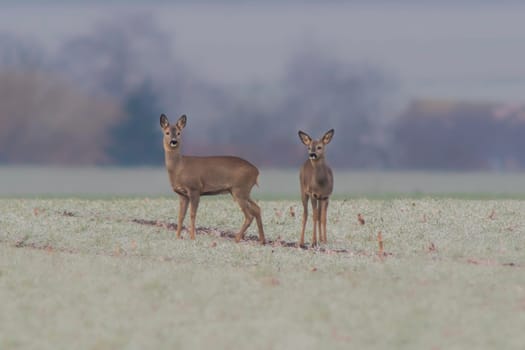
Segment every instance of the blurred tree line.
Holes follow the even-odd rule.
[[[184,136],[184,153],[189,154],[233,154],[245,157],[259,166],[295,167],[305,159],[305,152],[297,136],[297,130],[301,129],[317,137],[332,127],[337,131],[329,150],[329,160],[333,166],[345,168],[478,169],[519,169],[525,167],[525,157],[520,155],[525,117],[525,109],[519,106],[503,106],[487,103],[457,103],[442,101],[414,101],[400,113],[392,109],[397,86],[395,80],[377,67],[339,61],[320,51],[313,49],[297,52],[289,61],[281,80],[270,86],[256,84],[235,90],[213,85],[176,57],[167,35],[158,29],[150,16],[138,15],[124,20],[100,23],[93,32],[68,40],[52,55],[34,42],[7,34],[0,34],[0,163],[144,165],[164,166],[158,117],[164,112],[173,119],[184,113],[188,115],[188,126]]]

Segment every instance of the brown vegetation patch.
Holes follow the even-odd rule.
[[[486,259],[470,258],[466,260],[467,264],[486,266],[498,266],[517,267],[521,267],[522,265],[513,262],[501,263],[492,259]]]
[[[64,253],[70,253],[68,254],[78,253],[78,251],[70,248],[58,248],[53,246],[48,243],[43,244],[39,244],[34,242],[27,242],[28,237],[25,237],[21,239],[16,241],[13,246],[16,248],[29,248],[31,249],[45,251],[49,253],[57,252]]]

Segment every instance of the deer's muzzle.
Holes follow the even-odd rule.
[[[310,153],[309,155],[309,159],[314,160],[318,158],[317,154],[315,153]]]
[[[177,140],[171,140],[170,142],[170,146],[172,147],[176,147],[178,143]]]

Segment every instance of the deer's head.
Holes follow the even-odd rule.
[[[302,131],[298,132],[299,137],[303,144],[307,146],[308,150],[308,156],[310,160],[315,161],[324,158],[325,146],[330,142],[332,138],[334,133],[334,128],[325,133],[321,139],[317,140],[313,140],[309,135]]]
[[[160,117],[160,125],[164,134],[163,143],[165,150],[174,150],[179,148],[181,143],[181,139],[182,131],[186,124],[186,115],[182,115],[178,120],[175,125],[170,125],[169,121],[166,115],[162,114]]]

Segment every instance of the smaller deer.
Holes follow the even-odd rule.
[[[301,196],[303,207],[303,215],[301,235],[300,239],[299,246],[304,246],[304,236],[308,213],[308,200],[311,199],[313,214],[313,229],[312,246],[317,246],[317,227],[319,230],[319,241],[323,243],[327,242],[326,230],[327,210],[330,196],[333,189],[333,174],[325,159],[325,147],[331,140],[334,134],[334,129],[330,129],[320,140],[313,140],[309,135],[302,131],[298,132],[299,137],[303,144],[307,146],[308,150],[308,158],[300,169],[300,180]]]
[[[174,125],[170,125],[167,116],[163,114],[160,117],[160,125],[164,133],[163,144],[165,155],[165,163],[173,191],[179,195],[179,214],[176,234],[177,238],[181,238],[182,225],[189,203],[190,207],[190,238],[195,240],[195,222],[200,196],[230,193],[241,209],[245,217],[245,221],[236,236],[236,243],[244,238],[245,233],[255,217],[257,223],[260,243],[265,245],[265,239],[262,222],[260,208],[250,197],[251,188],[256,185],[259,172],[257,168],[246,160],[237,157],[227,156],[194,157],[181,155],[182,131],[186,124],[187,116],[183,114]]]

